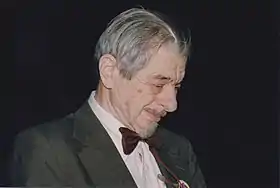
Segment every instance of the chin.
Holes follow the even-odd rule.
[[[142,124],[138,130],[139,131],[137,131],[141,138],[147,138],[153,135],[156,130],[158,126],[159,125],[155,122],[153,123],[146,124],[144,125]]]

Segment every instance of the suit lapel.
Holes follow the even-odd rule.
[[[161,163],[161,161],[160,163],[155,155],[154,156],[157,162],[159,168],[162,175],[169,180],[172,180],[170,181],[175,182],[173,178],[169,172],[167,170]],[[173,186],[171,184],[165,183],[166,184],[166,188],[173,188]],[[156,148],[156,152],[159,154],[158,150]],[[158,155],[160,158],[162,161],[162,157],[159,156],[161,155]]]
[[[120,186],[137,187],[133,179],[114,144],[110,137],[97,118],[92,111],[88,103],[86,103],[76,112],[73,133],[73,138],[80,142],[81,146],[76,151],[77,160],[81,168],[84,172],[86,181],[90,182],[97,186],[110,186],[108,185]]]
[[[176,172],[174,171],[172,167],[173,165],[171,161],[172,161],[168,155],[164,154],[163,150],[159,150],[161,151],[158,151],[158,155],[163,163],[166,165],[164,166],[162,163],[158,162],[159,167],[162,174],[162,175],[173,183],[177,183],[177,181],[167,169],[168,168],[164,167],[166,166],[177,176]],[[170,184],[166,184],[167,188],[172,188],[175,187]]]
[[[155,149],[157,154],[161,161],[158,160],[156,156],[155,157],[156,159],[161,172],[164,177],[169,179],[172,183],[178,183],[175,177],[169,172],[165,166],[167,166],[172,172],[174,174],[180,179],[184,179],[185,178],[187,174],[186,170],[182,167],[180,153],[177,148],[171,147],[167,144],[169,143],[164,142],[168,137],[165,136],[167,131],[161,128],[158,128],[158,129],[154,136],[156,137],[157,143]],[[174,187],[170,184],[166,184],[167,188],[172,188]]]

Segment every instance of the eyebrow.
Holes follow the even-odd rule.
[[[151,77],[154,79],[158,79],[164,81],[169,81],[169,82],[173,80],[169,77],[164,76],[160,74],[156,74]],[[175,83],[175,85],[181,85],[183,80],[180,81]]]
[[[169,81],[172,80],[170,77],[168,77],[158,74],[154,75],[151,77],[154,79],[167,80]]]

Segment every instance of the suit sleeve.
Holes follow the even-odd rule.
[[[54,165],[50,164],[55,162],[53,155],[51,157],[50,147],[47,141],[43,135],[38,133],[34,131],[29,131],[17,136],[14,143],[14,149],[13,153],[11,157],[10,166],[10,178],[12,186],[60,186],[59,180],[55,171],[52,167]]]

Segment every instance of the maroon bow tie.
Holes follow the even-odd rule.
[[[172,183],[169,179],[164,177],[165,176],[160,177],[161,180],[168,184],[170,184],[175,187],[183,188],[187,188],[184,184],[180,183],[179,179],[167,166],[160,158],[155,149],[155,148],[159,146],[158,143],[159,145],[157,138],[153,136],[147,139],[144,139],[140,137],[137,133],[127,128],[123,127],[119,128],[120,133],[121,131],[122,137],[122,144],[124,153],[127,155],[131,154],[137,145],[139,141],[141,141],[146,142],[149,146],[149,148],[156,160],[160,164],[172,175],[175,180],[176,178],[177,183]]]
[[[127,128],[123,127],[119,128],[120,133],[121,131],[122,137],[122,144],[124,153],[127,155],[131,154],[137,145],[139,141],[141,141],[146,142],[149,146],[153,145],[152,140],[153,139],[144,139],[140,137],[137,133]]]

